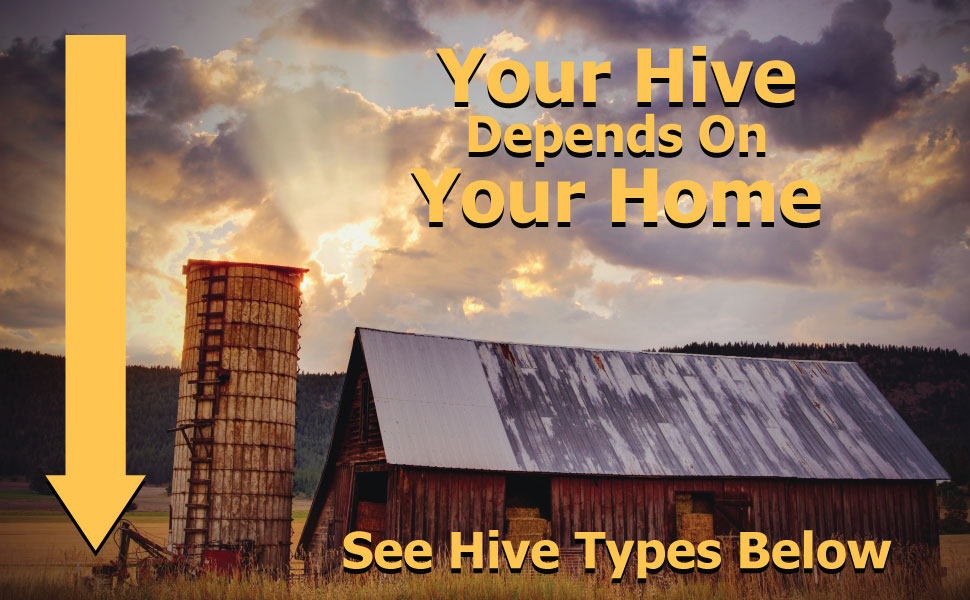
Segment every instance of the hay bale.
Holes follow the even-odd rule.
[[[675,513],[679,521],[681,515],[692,512],[692,495],[689,493],[675,493]]]
[[[696,544],[702,541],[712,539],[714,534],[713,527],[713,515],[704,513],[685,513],[679,517],[678,537]]]
[[[540,518],[540,510],[537,508],[509,507],[506,510],[506,519],[531,518]]]
[[[510,535],[523,535],[530,536],[534,535],[543,536],[550,528],[549,521],[539,518],[509,518],[507,532]]]

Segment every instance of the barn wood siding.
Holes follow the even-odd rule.
[[[896,546],[921,545],[938,549],[935,484],[931,481],[816,481],[806,480],[678,478],[663,479],[557,476],[551,477],[551,537],[564,551],[578,547],[573,537],[576,531],[603,531],[609,539],[626,540],[658,539],[668,544],[677,539],[674,494],[680,492],[713,493],[715,504],[736,503],[742,498],[750,498],[745,520],[746,530],[764,532],[772,542],[784,539],[801,540],[803,530],[813,530],[817,541],[830,538],[891,540]],[[451,531],[460,531],[467,542],[474,531],[505,530],[505,474],[401,467],[389,466],[387,536],[405,543],[415,539],[427,540],[437,549],[449,548]],[[347,464],[339,467],[317,531],[313,536],[316,556],[340,557],[343,537],[348,533],[346,517],[352,492]],[[715,513],[715,523],[724,518]]]
[[[851,481],[760,479],[659,479],[592,477],[552,477],[552,539],[562,547],[576,546],[573,535],[577,531],[603,531],[611,539],[658,539],[668,543],[676,539],[674,496],[675,492],[705,492],[714,494],[715,504],[745,496],[751,499],[747,520],[748,530],[764,532],[770,540],[787,539],[800,540],[803,530],[814,530],[816,538],[877,539],[893,540],[894,544],[938,546],[935,485],[934,481]]]
[[[331,450],[336,458],[329,480],[325,482],[322,506],[308,545],[303,549],[312,556],[310,561],[318,569],[331,560],[342,547],[343,539],[348,532],[351,518],[355,469],[373,465],[386,465],[384,450],[373,402],[369,402],[366,440],[361,435],[362,396],[368,373],[364,370],[356,375],[356,382],[350,402],[343,405],[337,419],[334,442]],[[390,474],[389,489],[393,489],[394,475]],[[390,492],[387,505],[391,505]]]
[[[396,476],[392,476],[388,534],[393,538],[405,542],[416,539],[426,540],[437,548],[449,546],[451,531],[460,531],[467,544],[473,531],[480,531],[486,534],[491,528],[504,532],[505,518],[505,475],[481,472],[462,472],[401,467],[394,470]]]

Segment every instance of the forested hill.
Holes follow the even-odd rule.
[[[659,351],[728,356],[847,361],[857,362],[888,400],[958,483],[970,482],[970,355],[954,351],[921,347],[880,346],[868,344],[770,344],[741,342],[724,344],[710,343],[694,343],[683,347],[663,348]]]
[[[3,416],[0,426],[3,451],[0,455],[0,477],[29,476],[38,480],[44,474],[63,473],[64,425],[64,358],[59,356],[0,349],[0,408]],[[145,474],[149,483],[167,483],[171,476],[174,436],[166,431],[175,425],[179,373],[177,368],[128,366],[127,371],[127,458],[128,474]],[[298,376],[295,489],[298,493],[310,495],[315,487],[329,446],[329,439],[343,376],[339,374],[302,374]]]
[[[952,351],[863,345],[780,345],[735,343],[731,344],[696,344],[664,351],[741,356],[854,361],[860,365],[958,483],[970,480],[970,378],[970,356]],[[0,477],[29,476],[63,472],[64,424],[64,361],[62,357],[0,349],[0,435],[4,449],[0,456]],[[166,483],[170,478],[174,436],[166,431],[175,424],[178,369],[159,367],[127,367],[127,421],[128,473],[147,475],[149,483]],[[312,494],[323,466],[343,376],[339,374],[299,374],[297,391],[297,415],[295,492],[306,495]]]

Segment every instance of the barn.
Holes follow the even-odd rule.
[[[801,539],[803,529],[815,530],[816,540],[838,535],[847,539],[890,539],[896,544],[938,547],[935,482],[949,476],[855,362],[800,361],[606,350],[482,341],[357,328],[329,453],[297,550],[311,571],[330,568],[342,554],[343,537],[350,531],[370,531],[376,539],[424,539],[439,547],[450,543],[450,532],[500,531],[505,539],[552,539],[566,556],[579,548],[572,535],[577,531],[601,531],[618,540],[710,539],[749,530],[763,532],[771,539]]]

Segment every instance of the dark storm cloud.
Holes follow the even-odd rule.
[[[0,241],[0,327],[14,329],[49,326],[63,321],[64,253],[63,175],[64,128],[64,48],[62,40],[52,46],[18,40],[0,54]]]
[[[234,126],[228,122],[218,126],[218,135],[209,143],[191,145],[181,158],[180,167],[180,184],[178,195],[180,199],[201,207],[231,204],[234,208],[243,205],[256,206],[265,192],[264,184],[243,148]]]
[[[938,10],[948,13],[953,14],[970,9],[970,0],[929,0],[928,3]],[[927,3],[927,0],[910,0],[918,4],[923,4]]]
[[[855,0],[836,7],[830,24],[822,33],[817,42],[799,43],[781,35],[763,43],[754,39],[746,32],[739,32],[727,39],[713,54],[729,64],[739,60],[752,60],[757,65],[766,60],[779,59],[790,62],[796,74],[796,97],[794,106],[782,109],[758,105],[749,86],[743,106],[757,119],[769,125],[772,139],[797,148],[812,149],[835,145],[857,144],[873,124],[894,115],[906,101],[922,97],[939,82],[939,76],[924,67],[900,78],[896,71],[893,54],[895,43],[893,37],[885,28],[885,21],[891,7],[887,0]]]
[[[574,209],[573,224],[588,249],[611,263],[668,274],[743,280],[749,279],[799,282],[807,279],[816,259],[816,253],[827,237],[829,231],[823,227],[794,231],[782,223],[772,228],[762,228],[756,222],[749,228],[714,230],[704,226],[689,230],[675,228],[664,220],[655,228],[646,228],[636,224],[639,207],[628,204],[629,224],[621,229],[610,227],[610,204],[601,202]]]
[[[601,42],[642,42],[646,40],[670,40],[683,39],[713,29],[701,16],[708,7],[716,6],[721,9],[732,9],[744,3],[739,0],[720,3],[714,3],[707,0],[689,0],[683,1],[669,0],[653,1],[621,0],[614,2],[590,2],[586,0],[532,0],[522,4],[532,22],[537,24],[552,18],[557,30],[566,31],[573,29],[581,30],[593,40]],[[462,4],[487,10],[519,8],[519,3],[502,0],[467,0]]]
[[[233,127],[226,123],[211,135],[192,136],[184,124],[217,104],[231,106],[258,82],[249,63],[240,66],[229,58],[204,61],[186,56],[180,48],[145,50],[128,57],[128,81],[129,113],[127,122],[129,225],[146,243],[129,246],[129,260],[136,272],[166,251],[167,236],[160,229],[221,207],[256,207],[266,192],[240,145]],[[0,276],[0,329],[44,329],[55,336],[64,316],[64,42],[61,38],[52,45],[18,39],[0,54]],[[49,340],[35,340],[39,346]]]
[[[127,62],[127,82],[129,106],[161,117],[167,120],[180,121],[202,112],[208,106],[204,87],[200,85],[195,76],[196,71],[182,49],[174,47],[164,49],[152,49],[130,56]]]
[[[888,133],[891,141],[877,165],[858,165],[852,177],[843,179],[841,193],[861,200],[863,210],[853,211],[837,222],[830,251],[843,265],[871,275],[912,286],[948,286],[970,281],[970,254],[965,241],[970,229],[970,199],[966,191],[970,183],[966,165],[970,163],[970,116],[970,85],[964,82],[925,99],[920,107],[886,125],[876,135]]]
[[[382,53],[403,51],[424,50],[437,44],[439,38],[426,28],[422,21],[418,3],[412,0],[317,0],[289,15],[282,29],[315,43]]]
[[[208,60],[188,57],[181,48],[171,47],[166,49],[153,48],[129,56],[127,63],[128,104],[127,145],[130,196],[135,199],[134,210],[176,222],[199,218],[203,211],[213,211],[223,208],[250,208],[258,205],[265,193],[265,187],[239,140],[234,120],[223,121],[212,134],[190,135],[185,125],[217,105],[232,109],[241,107],[246,97],[261,89],[262,81],[251,63],[220,55]]]
[[[157,116],[144,113],[128,113],[126,121],[126,147],[129,166],[143,160],[151,162],[157,153],[172,154],[182,151],[185,144],[185,134],[178,128],[178,124]]]
[[[245,96],[250,89],[259,85],[260,77],[250,62],[239,63],[217,57],[207,61],[187,56],[182,48],[170,47],[166,49],[154,48],[129,55],[127,62],[127,98],[130,111],[150,114],[172,123],[182,122],[198,115],[215,105],[232,106]]]
[[[316,0],[287,15],[267,33],[285,32],[296,35],[314,43],[381,53],[427,50],[441,43],[440,37],[426,26],[427,17],[437,14],[455,15],[470,12],[510,15],[524,11],[526,21],[544,29],[542,33],[580,31],[594,41],[604,43],[655,40],[678,40],[715,29],[709,24],[716,20],[703,18],[709,9],[724,10],[743,4],[742,0],[714,4],[711,0],[661,1],[620,0],[615,2],[590,2],[586,0],[529,0],[521,3],[507,0],[462,0],[444,3],[427,0],[409,0],[398,2],[387,0],[355,0],[348,2],[333,0]]]
[[[0,292],[0,314],[2,318],[0,325],[7,328],[15,329],[28,329],[40,327],[53,327],[63,324],[63,313],[64,309],[63,292],[59,294],[40,293],[32,285],[24,288],[7,290]]]

